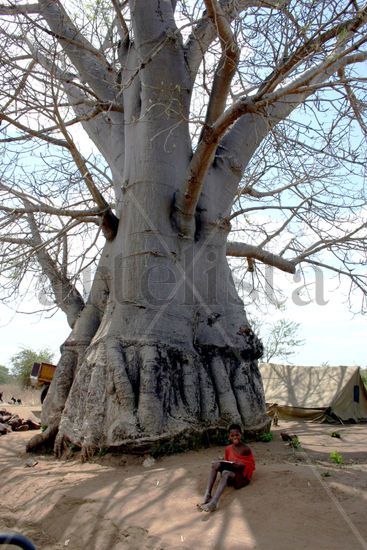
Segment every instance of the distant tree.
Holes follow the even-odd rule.
[[[11,378],[8,368],[2,365],[0,365],[0,384],[6,384],[10,382]]]
[[[34,362],[52,362],[54,354],[50,350],[46,348],[36,351],[29,348],[24,348],[13,356],[10,361],[12,366],[12,373],[17,379],[23,387],[28,387],[30,384],[30,375],[32,368]]]
[[[275,358],[287,361],[296,351],[297,348],[305,344],[305,340],[299,338],[300,324],[291,320],[281,319],[270,325],[270,330],[268,336],[263,340],[264,348],[264,360],[268,362]]]

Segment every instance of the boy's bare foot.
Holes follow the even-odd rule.
[[[212,501],[211,501],[207,503],[203,503],[199,505],[198,506],[199,509],[206,512],[214,512],[216,509],[216,503]]]
[[[212,498],[211,494],[206,494],[204,497],[204,501],[202,503],[198,504],[197,503],[197,507],[201,512],[202,510],[202,506],[203,506],[210,502]]]

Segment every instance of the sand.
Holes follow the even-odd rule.
[[[47,455],[30,455],[25,452],[25,443],[34,432],[13,433],[0,437],[1,506],[0,530],[20,532],[30,537],[39,550],[54,550],[64,548],[71,550],[146,550],[193,550],[197,548],[220,550],[286,550],[311,549],[324,550],[367,549],[367,524],[365,517],[367,494],[367,425],[334,426],[330,425],[280,421],[279,426],[273,429],[273,441],[266,443],[258,442],[251,444],[258,464],[251,485],[240,490],[227,488],[215,513],[199,512],[196,507],[204,491],[210,462],[223,454],[223,447],[216,447],[160,458],[147,467],[144,457],[105,455],[83,465],[76,456],[68,460],[58,461]],[[40,408],[33,397],[27,404],[20,406],[6,404],[6,408],[24,417],[39,417]],[[280,432],[285,430],[298,435],[302,448],[296,451],[281,439]],[[331,451],[337,451],[343,455],[344,465],[337,465],[329,457]],[[341,440],[330,436],[336,429],[341,435]],[[32,456],[37,463],[33,466],[25,465]]]

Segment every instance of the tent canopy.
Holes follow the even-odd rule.
[[[360,373],[359,367],[340,366],[336,367],[312,367],[274,364],[270,363],[262,363],[260,369],[263,381],[266,401],[269,404],[277,404],[278,415],[285,417],[290,416],[299,416],[317,420],[325,420],[326,416],[335,417],[343,421],[367,421],[367,394]]]

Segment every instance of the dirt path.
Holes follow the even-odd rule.
[[[13,433],[0,438],[1,504],[0,530],[14,530],[28,535],[40,550],[54,550],[68,547],[72,550],[146,550],[192,550],[196,548],[219,550],[288,550],[311,549],[324,550],[367,549],[367,525],[365,518],[367,495],[367,425],[338,427],[325,425],[283,422],[274,431],[274,440],[269,443],[256,443],[252,445],[257,462],[257,468],[251,485],[239,491],[227,489],[218,509],[213,515],[197,511],[196,506],[204,490],[210,461],[222,454],[223,448],[218,447],[159,459],[148,468],[143,466],[143,458],[107,455],[85,465],[75,459],[59,462],[48,456],[34,456],[38,463],[33,467],[25,467],[28,456],[23,449],[30,433]],[[280,431],[296,432],[302,444],[302,450],[294,450],[281,440]],[[343,455],[345,464],[339,467],[328,456],[334,449]],[[14,406],[12,410],[26,417],[35,408]],[[337,429],[342,439],[332,438],[330,434]]]

